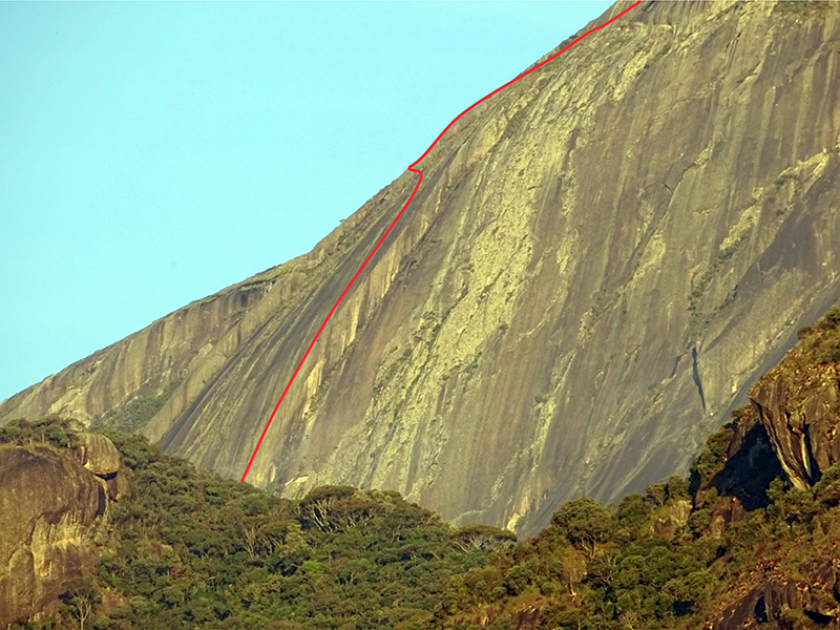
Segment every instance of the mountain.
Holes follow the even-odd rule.
[[[840,298],[840,98],[840,4],[811,2],[647,2],[464,115],[418,165],[425,175],[415,199],[334,314],[277,413],[247,479],[293,499],[324,483],[393,490],[457,523],[486,522],[531,534],[545,525],[559,504],[582,494],[613,502],[673,473],[685,473],[707,434],[746,401],[748,389],[796,342],[796,331]],[[3,402],[0,420],[60,413],[91,422],[137,428],[168,451],[238,479],[279,396],[332,305],[410,194],[417,177],[407,171],[336,228],[313,251],[185,307]],[[588,29],[630,6],[618,3]]]
[[[538,536],[517,543],[513,533],[481,524],[456,528],[396,493],[339,486],[315,487],[301,501],[287,500],[201,469],[135,435],[83,432],[69,420],[14,421],[0,428],[0,522],[4,526],[0,557],[11,558],[0,572],[0,623],[18,630],[248,629],[293,630],[343,628],[536,630],[540,628],[603,630],[840,629],[840,454],[836,429],[840,426],[840,306],[835,306],[813,326],[800,329],[798,344],[750,390],[750,404],[733,412],[731,421],[708,438],[687,479],[673,476],[607,507],[584,496],[561,506]]]

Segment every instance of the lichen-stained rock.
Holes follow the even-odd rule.
[[[840,294],[840,3],[646,2],[460,118],[422,162],[423,183],[409,208],[335,312],[282,403],[247,479],[260,486],[271,483],[287,496],[301,496],[316,485],[335,484],[392,489],[458,523],[480,522],[513,527],[526,536],[546,524],[559,503],[582,494],[609,501],[686,470],[704,436],[746,400],[749,387],[794,345],[797,328],[816,319]],[[180,385],[142,432],[166,448],[235,478],[241,476],[274,405],[326,315],[415,186],[415,176],[407,171],[351,216],[310,253],[180,310],[8,400],[0,408],[0,418],[31,417],[62,411],[88,421],[141,394],[156,395],[177,381]],[[630,4],[622,1],[596,22],[601,23]]]
[[[45,446],[21,447],[0,445],[0,570],[0,627],[37,612],[44,603],[58,596],[65,581],[79,575],[97,559],[91,540],[106,511],[107,501],[104,485],[75,461]]]
[[[742,520],[747,517],[747,512],[740,500],[736,497],[727,496],[718,498],[711,507],[711,513],[707,533],[712,536],[722,536],[726,528],[730,523]]]
[[[128,477],[130,470],[122,465],[122,455],[110,439],[102,435],[93,433],[79,433],[81,444],[76,448],[76,452],[81,462],[85,468],[104,481],[109,499],[117,501],[128,492],[129,486]]]

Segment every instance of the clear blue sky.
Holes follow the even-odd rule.
[[[610,2],[379,3],[0,3],[0,349],[0,400],[188,303],[306,251],[417,158],[459,111],[511,78],[610,6]]]

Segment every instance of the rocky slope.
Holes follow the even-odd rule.
[[[630,495],[617,506],[606,510],[585,498],[564,505],[554,514],[551,524],[533,539],[521,542],[513,554],[515,561],[505,572],[506,590],[495,597],[475,587],[477,577],[455,582],[471,606],[453,608],[445,626],[462,630],[478,626],[521,628],[649,628],[725,630],[840,629],[840,462],[834,445],[840,425],[838,366],[840,362],[840,306],[835,306],[813,326],[799,330],[799,343],[750,390],[750,404],[733,412],[732,421],[709,437],[705,449],[693,463],[689,482],[675,478],[648,487],[644,496]],[[510,588],[512,576],[527,576],[530,587]],[[606,533],[604,523],[613,520],[613,530]],[[567,591],[557,588],[557,582],[565,583]]]
[[[800,522],[813,518],[819,507],[836,508],[840,503],[837,436],[840,425],[840,381],[836,375],[840,356],[840,307],[834,307],[814,326],[801,329],[799,343],[789,351],[783,360],[757,382],[750,392],[750,407],[739,412],[733,423],[717,433],[721,444],[728,442],[725,451],[705,474],[709,482],[700,484],[699,498],[712,486],[723,495],[713,506],[709,532],[722,534],[729,524],[749,518],[743,504],[752,509],[765,501],[758,500],[774,477],[785,477],[794,489],[786,502],[776,497],[775,513],[785,518],[792,528],[774,545],[763,544],[754,550],[754,556],[722,600],[722,609],[706,627],[714,629],[776,627],[840,627],[840,554],[837,549],[838,521],[835,514],[800,529]]]
[[[79,576],[94,566],[98,558],[96,536],[106,523],[109,504],[121,494],[117,488],[126,489],[127,481],[121,471],[121,456],[109,439],[97,435],[81,435],[83,441],[76,452],[78,459],[71,457],[72,451],[61,451],[43,443],[31,445],[0,444],[0,588],[0,624],[4,627],[22,617],[29,617],[56,599],[69,579]]]
[[[81,619],[78,608],[58,605],[79,587],[60,583],[98,555],[100,561],[85,583],[94,627],[127,630],[135,628],[386,628],[548,628],[757,630],[840,629],[840,461],[834,448],[840,423],[840,304],[813,325],[799,330],[797,345],[749,391],[750,404],[733,412],[731,421],[708,438],[687,479],[673,476],[607,507],[585,497],[563,504],[536,537],[516,543],[512,533],[481,524],[457,529],[394,493],[328,485],[311,490],[302,501],[289,501],[222,478],[151,446],[141,437],[109,432],[110,437],[67,430],[73,423],[56,419],[0,426],[0,526],[13,535],[0,543],[0,553],[13,557],[0,581],[0,619],[14,620],[2,605],[39,577],[48,584],[54,598],[29,586],[24,615],[41,610],[34,628],[70,627]],[[109,513],[105,491],[123,502]],[[12,502],[37,495],[22,511]],[[59,476],[45,472],[54,463],[65,469]],[[27,564],[15,559],[29,552],[37,561]],[[49,574],[37,557],[52,557]],[[107,531],[92,516],[105,514]],[[73,492],[77,479],[85,488]]]
[[[802,344],[793,349],[783,362],[760,381],[751,393],[751,399],[770,438],[779,461],[795,487],[803,488],[816,482],[830,466],[840,461],[840,435],[838,431],[838,417],[840,413],[840,393],[836,359],[840,358],[840,347],[832,330],[819,329],[815,332],[806,333]],[[833,309],[830,313],[828,324],[835,328],[840,322],[840,309]]]
[[[284,401],[248,479],[295,497],[324,482],[393,489],[457,522],[483,521],[535,532],[562,501],[584,493],[609,501],[687,467],[703,436],[746,399],[748,388],[795,342],[795,331],[840,297],[840,187],[840,63],[840,6],[829,3],[645,3],[463,117],[421,163],[425,181],[408,211],[338,309]],[[310,253],[189,306],[4,402],[0,419],[61,411],[88,420],[179,385],[142,431],[170,450],[230,476],[239,477],[274,404],[326,313],[414,186],[414,176],[406,172],[349,218]],[[619,2],[598,23],[629,6]]]

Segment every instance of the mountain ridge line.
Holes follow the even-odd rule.
[[[406,169],[419,175],[418,181],[402,208],[345,288],[333,306],[316,334],[313,338],[275,406],[260,436],[243,474],[240,481],[244,483],[265,436],[282,402],[321,333],[348,291],[399,220],[419,189],[423,179],[423,174],[421,170],[415,168],[426,156],[451,127],[464,115],[494,95],[548,63],[591,34],[611,24],[640,4],[643,0],[637,0],[633,4],[605,22],[579,36],[559,51],[553,54],[546,59],[523,72],[514,78],[486,95],[465,109],[453,119],[435,139],[422,155]]]

